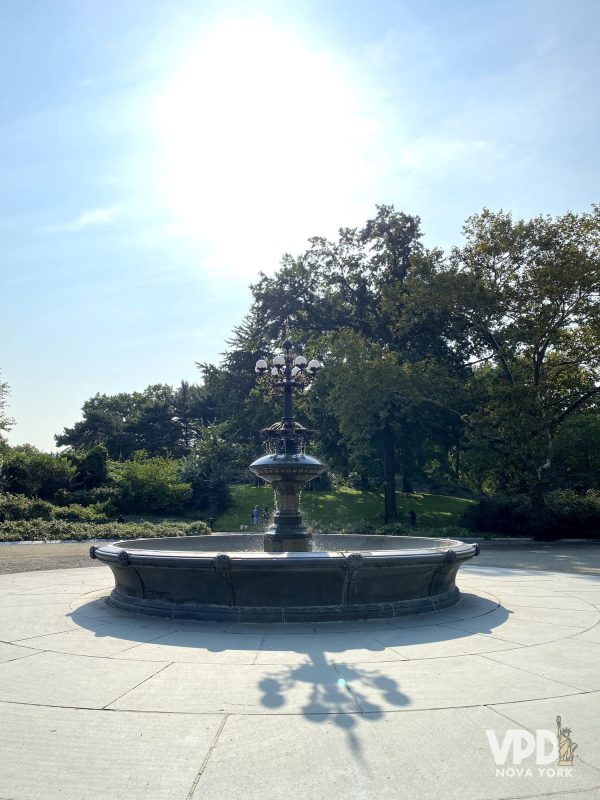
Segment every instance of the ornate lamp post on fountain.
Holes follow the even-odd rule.
[[[324,464],[303,452],[309,431],[295,421],[293,409],[293,392],[304,388],[323,365],[315,359],[308,361],[302,354],[295,357],[291,354],[292,342],[287,338],[283,345],[284,353],[273,357],[271,368],[265,359],[257,360],[255,370],[259,380],[268,382],[274,387],[283,390],[283,415],[281,420],[263,431],[267,441],[268,455],[254,461],[248,468],[255,474],[273,485],[276,501],[276,507],[273,522],[264,537],[264,549],[268,552],[310,551],[310,537],[303,527],[300,509],[300,495],[305,484],[325,470]]]

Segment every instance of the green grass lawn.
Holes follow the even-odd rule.
[[[338,523],[343,524],[366,522],[383,523],[383,494],[344,488],[334,491],[318,491],[304,490],[302,497],[302,509],[305,522],[316,527]],[[397,505],[399,512],[404,512],[400,521],[409,526],[409,512],[412,508],[417,516],[417,528],[438,528],[458,525],[460,514],[471,501],[466,499],[430,494],[415,494],[407,495],[397,492]],[[251,510],[257,503],[262,511],[267,504],[272,514],[274,503],[272,490],[265,486],[259,488],[247,485],[232,486],[234,504],[228,511],[218,517],[215,529],[221,531],[239,531],[241,525],[251,526]]]

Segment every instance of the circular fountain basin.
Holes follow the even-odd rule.
[[[394,536],[320,535],[315,537],[313,552],[262,553],[262,536],[250,534],[214,534],[209,536],[133,540],[92,547],[89,554],[109,565],[114,574],[115,586],[109,598],[109,604],[122,609],[167,617],[232,622],[289,622],[351,620],[392,617],[440,610],[457,603],[461,596],[454,582],[461,564],[479,553],[478,545],[446,539]]]

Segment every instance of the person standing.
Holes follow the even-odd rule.
[[[259,520],[259,518],[260,514],[258,505],[255,505],[255,506],[252,511],[251,515],[253,527],[257,527]]]

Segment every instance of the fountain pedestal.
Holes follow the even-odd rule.
[[[325,468],[321,462],[311,456],[301,453],[284,453],[280,454],[269,454],[253,462],[249,468],[255,475],[272,484],[275,494],[276,506],[273,523],[264,535],[264,551],[269,552],[308,552],[311,548],[310,536],[303,527],[300,505],[301,492],[306,483],[323,472]]]

